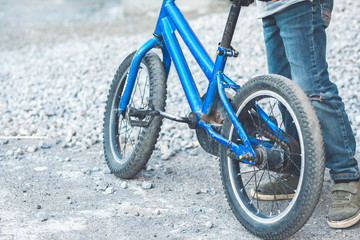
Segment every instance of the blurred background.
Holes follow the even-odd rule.
[[[16,48],[35,43],[52,43],[67,40],[71,38],[101,37],[105,35],[119,35],[134,34],[146,31],[151,31],[154,27],[156,19],[162,0],[15,0],[0,0],[0,42],[0,48]],[[176,3],[189,20],[210,13],[227,11],[229,5],[229,1],[221,0],[203,0],[199,1],[189,0],[178,0]]]

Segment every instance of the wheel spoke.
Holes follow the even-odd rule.
[[[275,204],[277,206],[278,210],[280,209],[278,203],[276,196],[276,191],[274,192],[273,193],[274,200],[270,201],[272,202],[270,213],[270,215],[272,215],[273,209]],[[268,173],[270,185],[273,186],[274,184],[272,183],[271,176],[268,164],[267,167],[266,171],[268,172]]]
[[[275,181],[280,182],[281,186],[284,188],[285,186],[294,191],[296,191],[296,189],[295,189],[289,185],[287,184],[283,181],[282,181],[281,177],[277,177],[271,174],[269,176],[275,180]],[[284,190],[283,188],[284,192],[286,192],[285,189]]]
[[[143,97],[140,84],[140,80],[142,69],[139,69],[139,70],[136,82],[135,91],[136,93],[134,94],[135,96],[137,92],[139,96],[137,96],[137,100],[138,99],[140,100],[139,107],[140,108],[142,108],[143,104],[142,103]]]
[[[243,188],[245,188],[256,174],[255,170],[254,172],[253,170],[253,174],[247,181],[243,186]]]
[[[141,108],[144,108],[146,104],[145,104],[144,100],[146,92],[148,80],[148,78],[147,76],[144,84],[144,86],[141,96]]]
[[[262,173],[260,177],[259,182],[256,184],[255,182],[255,191],[253,197],[252,195],[253,199],[256,193],[257,196],[256,199],[258,212],[260,212],[259,206],[258,193],[258,188],[265,173],[265,171],[262,171]]]

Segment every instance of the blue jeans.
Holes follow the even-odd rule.
[[[297,83],[304,91],[311,100],[320,121],[324,139],[326,159],[326,167],[330,169],[331,178],[335,181],[340,180],[351,180],[359,178],[359,170],[355,155],[356,142],[341,98],[338,94],[337,86],[329,80],[328,67],[326,60],[326,35],[325,31],[326,25],[321,16],[321,11],[319,0],[315,0],[312,2],[306,1],[295,4],[282,11],[270,16],[263,18],[263,27],[266,49],[269,73],[279,74],[291,79]]]

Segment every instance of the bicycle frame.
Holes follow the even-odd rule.
[[[247,136],[243,128],[239,122],[225,94],[225,88],[230,88],[237,91],[241,88],[223,73],[227,58],[238,54],[230,46],[233,33],[240,10],[240,5],[236,0],[232,5],[222,41],[218,48],[218,53],[214,62],[213,62],[184,17],[176,5],[174,0],[163,0],[159,16],[154,33],[154,37],[147,41],[143,46],[139,48],[134,57],[129,71],[127,84],[123,95],[119,104],[119,114],[126,110],[135,82],[141,60],[148,51],[155,47],[160,47],[163,54],[163,62],[168,75],[172,60],[176,69],[186,97],[192,112],[196,114],[196,127],[200,127],[206,130],[209,135],[220,143],[236,153],[241,161],[251,165],[255,164],[252,160],[248,161],[249,157],[255,158],[256,154],[251,144],[258,145],[259,141],[253,138]],[[238,145],[222,136],[212,128],[211,124],[201,120],[201,117],[209,113],[217,91],[224,107],[238,134],[242,141],[243,145]],[[179,34],[209,81],[208,88],[204,100],[202,100],[176,36],[175,31]],[[265,121],[276,135],[282,132],[271,120],[266,114],[258,114]]]

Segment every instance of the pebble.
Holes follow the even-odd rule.
[[[105,189],[105,193],[108,194],[113,194],[114,192],[114,187],[108,187]]]
[[[120,186],[122,189],[127,189],[128,187],[128,182],[126,181],[122,181],[122,184],[121,182]]]
[[[146,166],[146,171],[154,171],[154,170],[153,166],[149,165]]]
[[[11,150],[7,150],[9,151],[6,151],[5,155],[7,156],[11,156],[14,155],[14,152]]]
[[[38,147],[42,149],[47,149],[51,148],[51,145],[47,143],[45,143],[41,141],[40,143],[39,141]]]
[[[166,167],[165,169],[164,167],[163,173],[165,174],[169,174],[173,173],[173,169],[170,167]]]
[[[146,181],[142,183],[142,188],[145,189],[151,189],[153,187],[152,183],[148,182],[146,182]]]
[[[160,215],[161,213],[160,209],[156,209],[153,211],[153,215]]]
[[[169,151],[167,152],[161,156],[161,159],[165,161],[170,159],[171,155],[171,152]]]
[[[29,153],[33,153],[37,151],[37,147],[32,146],[28,146],[30,147],[27,147],[27,152]]]
[[[209,189],[201,189],[200,192],[201,193],[205,194],[209,192]]]
[[[42,222],[46,221],[47,219],[48,221],[48,214],[46,212],[42,212],[38,214],[38,219]]]
[[[205,223],[205,226],[210,229],[213,228],[213,223],[209,221]]]
[[[108,184],[103,182],[104,181],[99,181],[97,186],[97,190],[104,191],[108,188]]]
[[[198,154],[198,149],[193,149],[188,152],[193,156],[197,156]]]
[[[24,153],[23,149],[22,148],[18,148],[16,151],[17,154],[19,155],[23,155]]]
[[[140,216],[140,214],[137,210],[133,210],[132,213],[134,216]]]
[[[39,172],[48,170],[48,167],[47,166],[43,166],[41,167],[35,167],[34,170]]]
[[[360,123],[360,115],[358,115],[355,117],[355,121],[358,123]]]
[[[165,153],[169,152],[169,147],[166,145],[161,145],[160,150],[161,154],[165,154]]]

